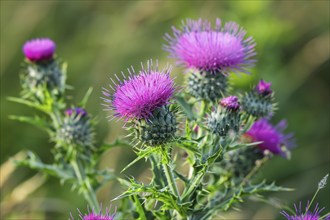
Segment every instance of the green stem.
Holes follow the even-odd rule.
[[[246,184],[251,177],[252,179],[252,175],[253,177],[261,167],[267,160],[268,162],[269,157],[267,156],[265,156],[265,157],[261,159],[261,160],[257,162],[256,166],[249,172],[243,180],[241,184],[242,186]]]
[[[83,194],[86,200],[91,207],[94,212],[98,213],[100,210],[99,204],[94,190],[88,178],[86,178],[86,176],[84,172],[82,170],[77,161],[77,158],[74,158],[74,159],[70,161],[70,163],[72,166],[77,177],[79,185],[83,188]]]
[[[178,197],[179,201],[180,199],[180,197],[178,189],[174,178],[173,173],[170,166],[167,164],[162,164],[165,174],[167,181],[169,185],[169,187],[173,194]]]
[[[308,205],[308,206],[304,215],[306,215],[306,214],[311,206],[313,202],[316,197],[316,196],[318,193],[320,189],[319,186],[313,197],[311,201]]]

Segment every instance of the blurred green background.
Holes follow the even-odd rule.
[[[275,158],[262,169],[262,176],[271,181],[276,180],[278,184],[297,189],[293,192],[268,194],[273,198],[272,205],[248,200],[241,208],[242,212],[234,211],[223,218],[228,219],[283,219],[279,214],[280,208],[274,206],[280,198],[285,205],[292,206],[293,202],[306,201],[311,198],[316,189],[318,182],[329,170],[329,1],[151,1],[7,1],[1,0],[1,165],[1,214],[4,219],[67,219],[71,210],[74,214],[77,207],[85,211],[86,204],[81,197],[70,191],[70,186],[60,186],[59,181],[53,178],[44,179],[31,170],[24,168],[15,169],[7,160],[23,149],[29,149],[40,155],[45,162],[51,162],[51,144],[44,133],[28,125],[9,120],[8,115],[33,115],[32,110],[6,100],[6,96],[18,96],[20,91],[19,74],[23,57],[21,48],[26,40],[38,37],[50,37],[57,43],[57,54],[63,60],[68,62],[68,83],[76,89],[69,92],[72,97],[72,103],[78,103],[89,87],[93,87],[94,91],[88,105],[88,111],[99,117],[100,122],[97,128],[99,144],[103,141],[110,142],[120,135],[124,135],[121,122],[108,122],[105,118],[106,114],[100,104],[101,87],[106,85],[110,75],[123,71],[132,64],[137,69],[141,61],[145,62],[148,58],[159,59],[161,67],[168,63],[174,63],[162,49],[164,33],[171,32],[171,25],[179,26],[183,19],[200,17],[213,21],[218,17],[225,21],[235,21],[245,28],[257,41],[258,63],[249,76],[233,76],[232,79],[236,86],[247,89],[260,78],[272,82],[279,108],[273,120],[275,124],[283,118],[288,118],[289,130],[296,134],[297,146],[292,153],[292,159],[288,161],[282,158]],[[100,166],[113,168],[118,172],[135,157],[132,149],[117,149],[106,152]],[[105,205],[109,205],[109,200],[120,194],[120,189],[117,184],[110,183],[98,192],[99,200]],[[329,211],[329,185],[317,196],[317,201]],[[127,175],[131,174],[143,180],[145,163],[141,162],[135,170],[130,169]],[[176,67],[173,72],[179,85],[182,80],[182,68]],[[30,180],[24,185],[19,185],[26,180]]]

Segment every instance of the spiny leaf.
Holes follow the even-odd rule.
[[[20,98],[12,97],[10,97],[6,98],[10,101],[26,105],[27,106],[31,107],[46,113],[49,114],[51,109],[50,108],[48,105],[45,105],[37,104],[33,102],[25,100]]]
[[[26,116],[22,116],[10,115],[9,118],[13,120],[15,120],[26,123],[33,125],[43,130],[44,130],[49,133],[51,132],[51,126],[43,119],[37,116],[34,117],[34,118]]]
[[[50,175],[56,176],[64,180],[73,179],[74,177],[73,173],[70,170],[66,169],[62,169],[56,165],[51,165],[45,164],[33,153],[29,151],[28,154],[27,152],[28,157],[27,159],[18,161],[17,160],[13,161],[18,165],[23,166],[27,166],[33,169],[35,169],[43,172]]]

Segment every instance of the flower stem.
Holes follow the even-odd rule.
[[[88,178],[86,178],[86,176],[84,172],[82,170],[80,165],[78,164],[77,159],[76,157],[70,161],[70,163],[73,168],[78,180],[79,185],[83,188],[83,194],[86,200],[91,207],[94,212],[98,213],[100,210],[99,204],[96,197],[96,194]]]
[[[313,197],[310,203],[309,203],[304,215],[306,215],[306,214],[311,206],[313,202],[316,197],[316,196],[318,193],[320,189],[321,188],[318,188]]]
[[[173,194],[178,197],[179,201],[180,199],[180,197],[178,189],[174,178],[173,173],[170,166],[168,164],[164,164],[162,165],[164,170],[167,181],[169,185],[169,187]]]

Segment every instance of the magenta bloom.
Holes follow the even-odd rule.
[[[209,21],[200,19],[195,21],[193,20],[187,19],[186,23],[183,22],[183,27],[181,31],[173,27],[173,37],[166,33],[165,38],[169,44],[164,47],[169,52],[171,57],[178,59],[178,62],[189,68],[195,68],[203,71],[228,73],[230,71],[239,71],[248,73],[247,69],[253,66],[256,61],[252,57],[256,55],[255,48],[255,43],[252,37],[245,38],[246,32],[245,30],[239,27],[239,25],[234,22],[226,22],[222,28],[221,20],[217,18],[216,24],[213,30]]]
[[[220,103],[221,105],[229,110],[237,110],[239,109],[239,105],[238,98],[235,96],[231,96],[221,99]]]
[[[95,213],[94,211],[90,211],[88,210],[89,213],[87,214],[82,214],[80,210],[78,209],[80,219],[83,220],[114,220],[115,218],[115,214],[110,215],[110,210],[108,207],[105,214],[99,213]],[[71,219],[74,220],[74,219],[71,213]]]
[[[23,47],[23,52],[26,58],[31,61],[33,62],[37,62],[52,59],[56,48],[56,47],[55,43],[50,39],[46,38],[42,38],[38,39],[33,39],[29,41],[26,42]]]
[[[286,212],[285,211],[281,211],[281,214],[287,218],[287,220],[319,220],[320,216],[320,214],[323,210],[325,208],[320,209],[316,203],[316,205],[313,212],[311,212],[308,210],[309,203],[307,203],[307,206],[305,210],[303,211],[302,212],[301,205],[301,201],[298,208],[294,203],[294,205],[296,213],[295,215],[290,215]],[[330,219],[330,215],[329,215],[325,217],[325,220],[329,220]]]
[[[270,82],[268,83],[263,80],[260,80],[256,87],[255,86],[255,90],[261,95],[264,95],[265,96],[271,93],[272,93],[271,87],[270,89],[272,83]]]
[[[66,110],[65,113],[66,115],[71,116],[73,114],[84,116],[88,115],[87,114],[86,110],[85,109],[76,107],[77,108],[71,108]]]
[[[152,115],[153,111],[158,108],[169,103],[169,100],[172,96],[175,90],[173,81],[170,77],[170,73],[171,67],[168,67],[161,71],[158,70],[158,67],[156,63],[156,68],[152,69],[152,62],[148,63],[148,68],[144,69],[142,64],[142,70],[137,74],[135,73],[133,67],[128,79],[124,76],[125,80],[116,85],[114,89],[111,85],[110,86],[114,90],[114,94],[112,96],[109,90],[103,88],[103,94],[111,99],[103,98],[105,105],[108,109],[113,109],[115,112],[114,116],[129,119],[139,119],[143,118],[145,119]]]
[[[284,146],[289,149],[293,147],[294,145],[293,138],[293,134],[283,134],[283,132],[287,126],[287,124],[285,120],[280,121],[276,126],[271,125],[267,120],[268,119],[260,119],[254,123],[250,129],[246,134],[247,135],[252,138],[253,141],[258,142],[263,142],[258,145],[258,147],[262,150],[268,150],[274,154],[278,154],[285,157],[287,156],[285,151],[283,151],[282,147]]]

